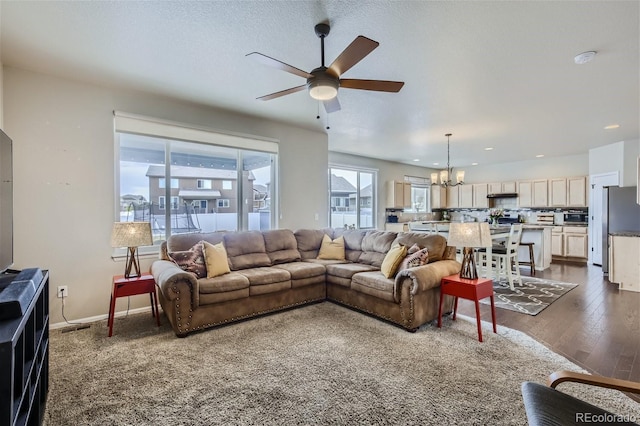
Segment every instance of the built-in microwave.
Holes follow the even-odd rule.
[[[588,225],[588,212],[579,210],[570,210],[566,211],[563,211],[562,214],[561,224],[568,225],[574,224],[575,225]]]

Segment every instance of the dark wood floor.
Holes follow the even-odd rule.
[[[580,284],[556,301],[536,316],[532,316],[496,308],[496,319],[498,324],[523,332],[591,373],[640,382],[640,293],[618,290],[618,286],[604,279],[601,268],[593,265],[569,263],[552,263],[551,268],[541,272],[536,272],[536,277]],[[473,302],[460,299],[458,312],[471,317],[475,317],[475,310]],[[481,304],[481,318],[490,322],[490,309],[487,305]],[[522,275],[528,275],[529,268],[521,268]]]

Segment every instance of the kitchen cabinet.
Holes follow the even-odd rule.
[[[473,207],[473,185],[463,185],[459,187],[459,207],[465,208],[468,207],[470,208]]]
[[[548,203],[548,197],[547,180],[533,180],[529,181],[518,181],[518,207],[546,207]]]
[[[411,208],[411,183],[404,181],[387,181],[387,208]]]
[[[567,178],[567,207],[587,207],[587,176],[582,176],[580,177],[573,177]]]
[[[548,183],[546,179],[544,180],[536,180],[532,181],[532,205],[535,207],[544,207],[548,206]]]
[[[548,184],[549,190],[549,206],[554,207],[565,207],[567,204],[567,178],[556,178],[550,179]]]
[[[447,208],[447,189],[439,185],[431,185],[430,189],[431,197],[431,209]]]
[[[563,244],[563,240],[562,227],[555,227],[552,229],[551,240],[551,250],[552,256],[563,256],[564,251],[563,249],[564,245]]]
[[[631,291],[640,292],[640,236],[609,235],[609,281],[619,284],[619,289]]]
[[[533,190],[531,181],[518,181],[518,207],[533,207],[532,200]]]
[[[567,226],[555,226],[552,231],[552,256],[586,260],[588,257],[588,242],[587,227]]]
[[[488,208],[489,204],[487,196],[488,192],[488,184],[473,184],[472,196],[473,200],[472,207],[477,208]]]
[[[460,207],[459,200],[459,192],[460,186],[449,186],[451,187],[447,187],[447,207],[450,208],[458,208]]]
[[[517,185],[515,181],[509,181],[505,182],[489,183],[488,186],[488,190],[490,194],[503,193],[515,193]]]

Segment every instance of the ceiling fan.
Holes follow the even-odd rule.
[[[330,113],[340,110],[340,104],[337,98],[338,89],[343,88],[387,92],[397,92],[403,87],[404,82],[377,80],[349,79],[343,79],[339,77],[364,58],[377,47],[380,43],[363,36],[359,36],[348,46],[341,53],[327,69],[325,65],[324,50],[324,40],[330,32],[330,26],[325,23],[315,25],[315,32],[321,41],[321,66],[309,72],[304,71],[283,62],[257,52],[247,54],[262,63],[307,79],[306,84],[273,93],[256,98],[265,101],[270,100],[307,89],[312,98],[322,101],[326,111]]]

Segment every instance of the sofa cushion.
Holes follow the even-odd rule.
[[[381,272],[386,278],[390,278],[394,276],[400,264],[406,256],[407,251],[407,247],[402,245],[397,244],[392,246],[385,256],[381,266]]]
[[[371,265],[362,264],[356,263],[345,263],[343,264],[334,264],[326,265],[327,274],[330,275],[342,278],[351,279],[353,275],[360,272],[375,271],[379,269]]]
[[[326,272],[325,266],[316,263],[304,262],[293,262],[275,265],[274,264],[274,268],[285,269],[290,275],[291,279],[301,279],[313,277],[318,276],[324,276]]]
[[[167,252],[184,251],[188,250],[197,243],[204,240],[212,244],[216,244],[222,242],[225,231],[217,231],[219,232],[197,233],[173,234],[167,240]]]
[[[178,266],[185,271],[193,274],[198,278],[202,278],[206,277],[206,269],[203,250],[203,246],[202,242],[198,242],[189,249],[182,251],[176,251],[168,253],[170,259]]]
[[[380,268],[386,254],[390,249],[392,244],[397,237],[397,233],[393,232],[375,231],[371,231],[364,236],[362,242],[362,253],[357,262],[375,266]]]
[[[232,272],[213,278],[204,278],[199,280],[198,283],[199,293],[204,294],[219,293],[239,290],[244,289],[249,287],[249,279],[245,276],[236,272]]]
[[[294,232],[294,235],[297,241],[297,248],[300,253],[302,259],[316,259],[323,239],[325,234],[331,233],[331,230],[327,229],[323,230],[315,229],[299,229]]]
[[[284,269],[269,267],[259,267],[253,268],[239,270],[238,273],[245,276],[249,280],[250,286],[263,285],[290,281],[290,273]]]
[[[273,265],[282,263],[286,263],[300,260],[301,256],[297,248],[297,241],[293,231],[286,229],[279,229],[277,230],[273,230],[263,231],[262,234],[264,239],[266,251]]]
[[[323,260],[345,260],[345,254],[344,239],[342,236],[336,238],[332,240],[329,236],[325,234],[323,238],[317,258]]]
[[[335,230],[333,235],[335,238],[341,235],[344,239],[345,245],[345,258],[352,262],[357,262],[362,252],[362,241],[364,237],[369,231],[363,230],[347,230],[340,228]]]
[[[387,278],[379,271],[372,271],[370,272],[363,272],[356,274],[352,277],[351,289],[366,294],[391,302],[395,302],[393,293],[394,285],[394,278]]]
[[[447,239],[441,235],[435,234],[430,234],[415,232],[409,232],[405,233],[399,233],[396,240],[394,243],[402,244],[407,246],[411,246],[416,243],[421,248],[427,248],[429,253],[429,263],[443,259],[445,254],[445,250],[447,246]]]
[[[271,261],[266,252],[264,239],[261,232],[257,231],[246,231],[229,233],[224,235],[224,243],[227,253],[231,270],[237,270],[267,266],[271,266]]]
[[[213,278],[230,272],[226,250],[222,242],[214,245],[206,241],[202,241],[204,251],[204,255],[206,267],[206,278]]]

